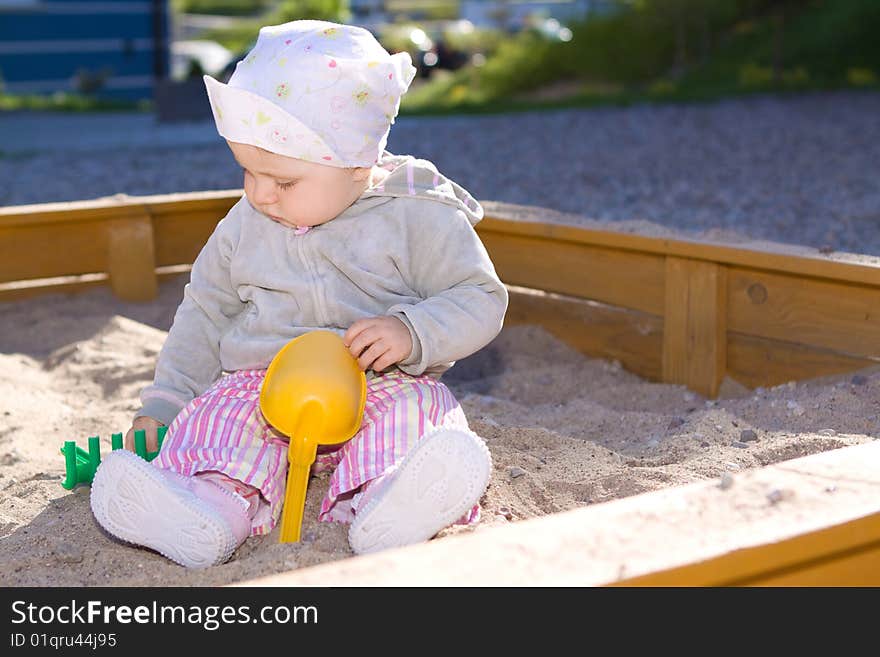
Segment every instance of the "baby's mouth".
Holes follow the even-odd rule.
[[[263,214],[275,222],[287,227],[296,229],[296,234],[302,234],[309,230],[309,227],[302,227],[297,225],[278,216],[270,214],[270,213],[263,211]]]

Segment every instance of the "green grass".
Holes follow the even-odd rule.
[[[772,79],[774,27],[769,15],[744,20],[733,13],[734,0],[714,0],[716,11],[712,17],[715,35],[711,57],[703,64],[692,50],[690,63],[681,75],[671,75],[675,46],[671,28],[649,12],[626,12],[570,26],[574,35],[570,42],[551,41],[533,32],[523,32],[509,39],[491,31],[476,31],[455,45],[470,51],[483,51],[488,57],[483,67],[472,66],[416,84],[402,99],[401,115],[498,113],[542,109],[647,103],[709,101],[732,96],[855,88],[880,92],[880,0],[810,0],[789,22],[785,35],[781,80]],[[70,94],[19,97],[0,95],[0,111],[33,109],[63,111],[148,110],[150,103],[130,103],[101,100]],[[246,48],[255,38],[261,23],[255,20],[216,38],[236,53]],[[337,0],[307,0],[316,17],[343,11],[344,3]],[[535,91],[560,82],[576,83],[561,99],[541,100]],[[272,19],[283,23],[300,3],[283,5]],[[695,35],[690,35],[689,45],[696,44]]]
[[[729,89],[679,89],[661,92],[633,89],[598,91],[587,88],[583,92],[552,100],[543,100],[522,98],[510,99],[497,99],[483,102],[463,101],[455,104],[401,108],[400,116],[486,115],[576,108],[621,107],[640,105],[714,102],[729,98],[767,95],[768,89],[755,89],[730,91]],[[770,90],[776,96],[796,95],[809,92],[851,89],[855,87],[841,84],[837,85],[814,86],[808,89],[800,88],[779,88]],[[857,86],[858,90],[869,93],[880,92],[880,84]]]
[[[46,96],[36,95],[11,95],[0,93],[0,111],[48,111],[71,112],[122,111],[148,111],[152,109],[152,103],[148,101],[118,101],[95,98],[78,94],[58,93]]]
[[[270,4],[270,0],[172,0],[172,7],[175,13],[184,13],[237,16],[252,16],[262,13]]]
[[[795,95],[812,92],[848,90],[880,93],[880,84],[875,81],[871,83],[847,84],[843,82],[836,83],[745,88],[728,84],[677,87],[658,84],[647,87],[618,88],[584,85],[582,91],[562,98],[545,100],[523,97],[480,100],[465,99],[455,102],[401,106],[400,116],[433,116],[498,114],[572,108],[611,107],[622,107],[638,105],[712,102],[729,98],[757,96],[773,93],[778,96]]]
[[[875,37],[880,25],[880,4],[874,0],[827,0],[813,3],[811,7],[791,20],[784,35],[781,80],[773,81],[772,73],[774,31],[769,21],[756,21],[751,24],[739,24],[731,32],[709,63],[688,73],[679,85],[681,92],[720,94],[767,90],[828,89],[847,87],[876,88],[877,77],[880,73],[880,41]]]
[[[790,20],[785,33],[781,77],[776,81],[773,76],[774,24],[768,15],[746,22],[736,19],[735,13],[718,11],[714,16],[715,45],[707,62],[701,64],[693,54],[687,68],[679,75],[671,75],[675,46],[672,29],[649,12],[627,12],[571,26],[574,37],[570,42],[552,42],[533,33],[523,33],[501,45],[480,68],[470,67],[413,88],[402,100],[401,114],[490,113],[542,108],[709,100],[756,93],[855,88],[879,91],[880,65],[880,3],[876,0],[813,0]],[[536,91],[557,81],[580,81],[581,87],[560,100],[542,101],[533,97]],[[692,47],[696,40],[692,34],[688,42]]]
[[[460,3],[456,0],[386,0],[385,5],[386,10],[394,14],[403,13],[410,16],[421,16],[428,20],[440,20],[445,19],[454,20],[459,17],[460,9]]]
[[[234,53],[243,53],[256,39],[262,25],[262,21],[252,20],[254,21],[246,20],[233,27],[218,29],[208,29],[201,33],[198,38],[215,41],[228,49]]]
[[[349,17],[347,0],[284,0],[267,16],[257,17],[251,20],[244,19],[236,26],[224,29],[207,30],[200,34],[199,38],[216,41],[234,53],[241,53],[254,43],[262,26],[281,24],[292,20],[307,19],[326,20],[336,22],[345,22]]]

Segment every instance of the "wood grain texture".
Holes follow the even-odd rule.
[[[663,323],[661,317],[574,298],[514,288],[510,290],[510,302],[504,325],[530,324],[539,325],[556,337],[587,356],[619,361],[626,369],[650,380],[659,380],[661,376],[661,362]]]
[[[880,358],[880,285],[873,286],[747,269],[731,268],[728,277],[728,328],[740,333],[832,350],[854,357]]]
[[[17,225],[7,226],[0,221],[0,282],[85,274],[106,271],[107,259],[106,221],[86,220],[52,225]]]
[[[756,337],[729,331],[727,342],[727,375],[749,388],[774,386],[789,382],[841,374],[877,365],[878,361],[852,357],[827,349],[821,349],[785,341]]]
[[[726,303],[726,268],[718,264],[667,256],[662,369],[662,380],[668,383],[683,384],[705,396],[714,397],[725,374],[727,358]]]
[[[505,283],[596,303],[587,312],[566,303],[514,299],[509,320],[540,323],[587,355],[618,359],[630,370],[648,378],[682,383],[711,396],[725,371],[745,385],[768,385],[857,369],[880,360],[880,259],[865,256],[844,261],[789,245],[752,244],[746,247],[629,234],[553,222],[560,214],[547,209],[486,202],[487,216],[476,228]],[[191,264],[219,220],[241,199],[242,189],[137,197],[117,196],[98,200],[0,208],[0,299],[20,298],[43,292],[67,290],[111,280],[115,290],[130,299],[147,300],[155,291],[155,277],[148,274],[151,259],[154,267]],[[657,350],[658,326],[665,325],[662,348]]]
[[[877,586],[880,582],[880,513],[875,513],[838,525],[833,525],[774,543],[770,543],[721,555],[709,561],[694,563],[617,582],[613,586]]]
[[[575,225],[584,222],[582,217],[563,215],[570,223],[554,223],[553,218],[561,213],[542,208],[493,202],[485,202],[485,218],[476,229],[482,234],[498,231],[509,234],[526,235],[640,252],[648,254],[667,255],[743,267],[790,273],[805,276],[860,283],[875,286],[880,285],[880,258],[855,254],[824,255],[811,248],[796,245],[756,241],[735,245],[703,240],[647,236]]]
[[[660,316],[663,311],[664,262],[660,256],[616,249],[599,248],[584,244],[496,232],[479,233],[501,279],[507,284],[527,287],[594,300]]]
[[[0,283],[0,303],[29,299],[49,294],[77,294],[98,287],[104,287],[109,286],[109,274],[103,273],[58,277],[47,279],[39,279],[9,283]],[[168,279],[174,278],[185,272],[177,271],[170,271],[164,272],[158,268],[156,275],[159,284]]]
[[[716,481],[701,481],[628,497],[403,548],[275,574],[243,582],[234,586],[414,586],[641,586],[664,586],[849,585],[862,586],[876,584],[880,573],[880,496],[880,441],[871,441],[860,445],[836,449],[738,473],[734,486],[722,490]],[[786,490],[792,494],[775,504],[768,500],[769,491]],[[837,486],[829,493],[829,481]]]
[[[143,214],[116,219],[106,222],[107,235],[107,269],[112,289],[119,298],[129,301],[149,301],[155,298],[158,293],[153,235],[154,234],[151,217],[145,211]]]
[[[153,216],[153,223],[155,230],[155,249],[157,266],[165,266],[192,263],[195,259],[218,223],[218,216],[213,210],[200,210],[194,209],[177,214],[167,213]]]

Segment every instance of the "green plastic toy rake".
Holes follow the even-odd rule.
[[[65,457],[66,476],[61,485],[69,491],[79,484],[91,484],[96,470],[101,461],[99,436],[88,437],[88,451],[77,446],[75,441],[65,441],[60,451]],[[152,460],[158,455],[159,451],[147,452],[145,430],[135,430],[135,452],[142,458],[148,461]],[[115,450],[123,448],[123,433],[113,433],[111,437],[111,449]],[[159,427],[157,431],[158,446],[160,450],[168,427]]]

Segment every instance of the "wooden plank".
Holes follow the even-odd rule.
[[[50,294],[75,294],[98,287],[109,287],[109,275],[105,273],[59,277],[6,283],[0,283],[0,303],[22,300]],[[189,271],[188,267],[170,267],[156,269],[157,282],[161,285],[164,281]]]
[[[852,357],[829,350],[810,347],[785,341],[750,336],[728,331],[727,348],[727,372],[729,376],[749,388],[774,386],[794,381],[841,374],[877,365],[877,361]]]
[[[241,190],[136,197],[120,195],[104,199],[0,208],[0,283],[5,282],[55,278],[107,272],[110,265],[108,255],[119,246],[109,247],[106,223],[125,217],[142,217],[155,212],[154,228],[160,233],[154,237],[154,248],[157,266],[191,263],[215,225],[241,197]],[[28,294],[33,294],[40,288],[32,288]]]
[[[12,283],[0,283],[0,303],[16,301],[37,297],[49,294],[74,294],[95,288],[109,285],[109,276],[103,272],[94,274],[77,275],[11,282]]]
[[[877,548],[880,543],[880,440],[829,451],[735,474],[733,485],[723,489],[713,480],[668,488],[528,520],[516,522],[381,553],[365,555],[241,582],[235,586],[438,586],[566,586],[647,585],[703,586],[776,584],[808,585],[840,575],[840,585],[871,585],[880,571]],[[773,503],[768,494],[775,490],[789,491],[783,499]]]
[[[170,213],[154,216],[156,261],[158,266],[163,266],[192,263],[219,221],[225,214],[218,214],[218,209],[211,208],[206,210],[195,210],[178,213]]]
[[[504,325],[537,324],[575,349],[590,357],[618,360],[626,369],[650,380],[659,380],[661,375],[661,363],[663,322],[660,317],[575,298],[513,287],[509,289],[510,301]]]
[[[100,222],[129,214],[143,211],[140,201],[135,198],[122,195],[115,197],[85,201],[0,207],[0,228],[44,226],[54,224],[78,224],[90,222]]]
[[[823,586],[870,586],[880,584],[880,512],[848,522],[799,535],[778,542],[737,550],[710,560],[686,565],[620,581],[615,586]]]
[[[85,274],[106,271],[107,265],[106,221],[86,220],[47,225],[39,224],[7,226],[0,221],[0,282]]]
[[[826,255],[800,246],[757,242],[737,246],[710,242],[635,235],[627,233],[593,229],[571,224],[584,223],[584,218],[566,215],[542,208],[492,202],[484,202],[487,217],[477,225],[477,233],[488,235],[495,233],[533,237],[657,255],[668,255],[761,269],[880,286],[880,258],[842,254]],[[242,195],[241,189],[135,197],[120,195],[104,199],[0,208],[0,226],[10,227],[23,224],[78,221],[116,216],[122,207],[133,205],[146,205],[152,215],[198,209],[216,214],[219,220]],[[558,217],[568,218],[569,224],[552,222]],[[533,221],[523,220],[522,216],[532,217]]]
[[[150,216],[145,212],[142,214],[116,219],[106,222],[108,234],[107,241],[107,269],[112,289],[119,298],[129,301],[150,301],[158,295],[158,285],[155,273],[156,266],[153,239],[153,228]]]
[[[480,233],[481,239],[489,252],[500,278],[507,284],[533,288],[561,294],[581,297],[657,315],[663,314],[664,261],[662,257],[615,249],[598,248],[584,244],[537,238],[529,235],[509,235],[502,232]]]
[[[153,218],[157,265],[164,266],[192,263],[218,223],[241,198],[244,190],[231,190],[225,193],[216,192],[204,193],[197,197],[183,194],[171,202],[164,196],[144,198],[143,202]]]
[[[731,373],[736,379],[758,385],[803,378],[862,367],[877,356],[877,323],[879,259],[860,257],[861,262],[846,262],[779,244],[776,249],[742,248],[610,232],[551,222],[559,213],[539,208],[508,210],[505,204],[487,203],[488,217],[476,227],[506,282],[620,306],[658,317],[666,313],[665,255],[689,255],[691,261],[737,264],[728,284]],[[103,225],[111,220],[148,213],[153,217],[155,266],[190,263],[219,219],[241,198],[241,189],[140,197],[119,196],[91,201],[0,208],[0,286],[21,281],[104,273],[110,270],[108,234]],[[656,358],[640,366],[638,353],[652,347],[613,344],[633,331],[618,326],[620,316],[605,309],[595,340],[585,342],[566,315],[545,321],[559,337],[579,343],[586,353],[618,358],[630,369],[648,378],[656,378]],[[680,363],[670,357],[668,366],[676,379],[696,376],[681,368],[688,350],[678,345]],[[52,289],[48,283],[21,289],[0,289],[0,298]],[[144,289],[134,295],[143,298],[149,294],[149,274]],[[547,215],[551,223],[522,220]],[[113,265],[118,271],[128,259],[119,257]],[[716,371],[720,351],[716,349],[711,361]],[[756,303],[762,289],[770,301]],[[742,262],[766,268],[742,267]]]
[[[728,325],[731,330],[745,334],[797,343],[832,350],[855,357],[880,358],[880,286],[875,287],[746,269],[731,268],[728,275]]]
[[[880,586],[880,543],[849,555],[834,554],[832,558],[826,558],[800,564],[798,568],[782,571],[776,575],[770,574],[757,580],[749,580],[737,583],[737,585],[758,586],[869,586],[875,587]]]
[[[811,248],[793,244],[753,241],[735,245],[702,240],[690,240],[682,238],[656,237],[585,227],[589,222],[582,217],[555,212],[544,208],[484,201],[485,217],[476,227],[479,233],[501,232],[506,234],[528,236],[617,249],[631,250],[648,254],[666,255],[759,269],[880,286],[880,257],[841,253],[823,254]]]
[[[110,219],[128,212],[126,208],[134,208],[133,212],[143,212],[145,207],[150,214],[174,213],[196,209],[210,210],[215,209],[221,217],[234,203],[240,199],[243,191],[239,189],[144,196],[132,196],[121,194],[99,199],[79,201],[0,207],[0,226],[37,225],[52,223],[63,223]]]
[[[539,325],[555,336],[589,357],[616,359],[629,371],[652,381],[662,381],[663,321],[660,317],[576,298],[517,287],[509,287],[510,302],[505,321],[506,325],[531,324]],[[795,381],[850,372],[876,365],[876,361],[852,358],[829,350],[812,348],[788,342],[754,337],[727,331],[727,376],[750,388],[769,387]]]
[[[662,371],[662,381],[670,383],[683,384],[705,396],[714,397],[725,374],[726,366],[726,268],[716,264],[668,256],[666,260],[666,279]]]

